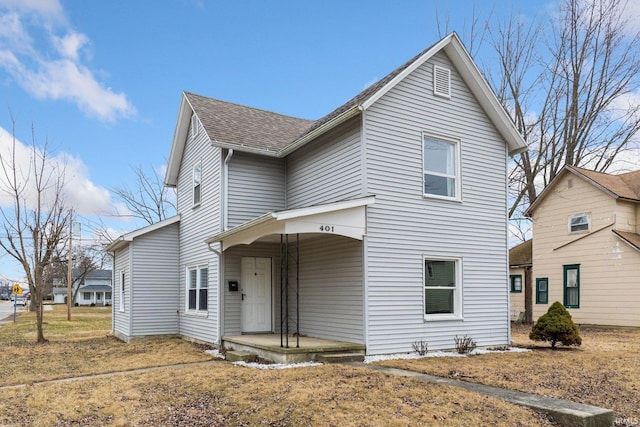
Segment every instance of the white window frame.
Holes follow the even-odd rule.
[[[193,180],[192,182],[193,186],[192,190],[193,202],[194,207],[201,205],[202,195],[202,162],[200,161],[193,167],[192,176]]]
[[[187,313],[196,314],[208,315],[209,283],[209,268],[208,264],[194,264],[186,267],[185,300],[185,310]],[[207,289],[207,309],[201,309],[200,294],[202,289]],[[191,289],[195,289],[195,308],[190,308],[190,296],[189,294]],[[195,288],[191,288],[191,271],[196,271],[196,284]],[[206,269],[206,286],[203,286],[202,278],[204,269]]]
[[[423,267],[423,278],[422,282],[423,296],[423,307],[424,321],[464,320],[463,311],[463,259],[459,257],[441,257],[437,256],[423,255],[422,261]],[[455,263],[455,285],[453,293],[454,297],[453,308],[453,313],[426,314],[427,294],[426,278],[428,274],[427,261],[450,261]]]
[[[570,234],[585,233],[589,232],[591,228],[591,226],[590,213],[578,213],[580,214],[575,214],[568,217],[568,231]],[[577,218],[581,218],[579,217],[585,217],[586,219],[586,223],[587,227],[586,230],[573,230],[572,227],[572,221]],[[577,225],[583,225],[583,223],[581,223]]]
[[[194,113],[193,112],[191,119],[191,134],[192,138],[194,138],[198,136],[199,130],[199,120],[196,114]]]
[[[423,132],[422,135],[422,192],[424,198],[431,198],[461,202],[462,199],[461,194],[461,170],[460,147],[460,140],[458,139],[444,136],[430,132]],[[425,140],[428,139],[440,142],[451,144],[454,146],[455,162],[455,174],[453,175],[432,171],[425,169]],[[450,196],[427,193],[425,190],[424,179],[426,174],[447,178],[453,178],[455,182],[454,185],[454,197]]]
[[[124,270],[120,270],[120,295],[119,308],[120,312],[124,312],[125,310],[125,272]]]

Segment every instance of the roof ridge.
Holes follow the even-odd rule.
[[[259,111],[292,119],[301,120],[307,121],[312,123],[317,120],[293,116],[269,110],[263,108],[255,107],[224,100],[217,98],[210,97],[202,95],[189,91],[183,90],[184,94],[201,98],[207,100],[211,100],[243,108]]]

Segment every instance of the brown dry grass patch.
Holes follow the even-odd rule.
[[[182,363],[202,361],[212,359],[197,346],[178,338],[163,338],[138,340],[127,344],[111,336],[111,310],[94,307],[73,307],[71,321],[67,321],[66,306],[53,306],[53,310],[44,312],[44,334],[49,341],[44,344],[36,344],[35,313],[22,313],[18,318],[16,323],[10,323],[0,327],[0,362],[3,372],[0,378],[0,386],[31,383],[48,380]]]
[[[57,307],[45,313],[45,335],[50,341],[43,345],[34,344],[35,321],[32,314],[23,314],[17,323],[0,327],[0,363],[3,368],[0,386],[23,383],[27,386],[0,389],[0,425],[66,426],[71,425],[172,425],[243,426],[256,425],[285,426],[404,426],[427,425],[478,426],[519,426],[548,425],[546,419],[531,411],[496,399],[446,386],[429,384],[412,379],[395,377],[355,367],[328,365],[309,368],[267,371],[239,367],[223,361],[202,365],[188,365],[144,372],[116,372],[111,375],[60,382],[33,382],[211,359],[197,346],[179,339],[161,338],[123,343],[110,336],[110,311],[91,308],[74,308],[71,322],[66,321],[66,308]]]
[[[281,426],[410,426],[423,425],[478,426],[522,426],[545,425],[545,420],[531,411],[488,397],[450,387],[425,383],[412,379],[394,377],[360,368],[332,365],[293,369],[265,371],[235,366],[226,362],[134,374],[120,374],[107,378],[78,381],[71,383],[53,383],[11,390],[11,399],[0,399],[0,425],[110,425],[251,426],[258,425]],[[18,401],[25,410],[19,421],[11,417],[12,402]]]
[[[613,409],[617,419],[640,420],[640,329],[581,329],[582,346],[578,348],[561,348],[553,350],[548,346],[528,340],[529,327],[517,325],[513,330],[513,340],[515,345],[532,348],[533,352],[480,355],[464,358],[431,358],[415,360],[396,360],[379,363],[389,366],[442,376],[450,376],[474,382],[565,399]]]

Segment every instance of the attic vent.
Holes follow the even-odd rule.
[[[568,179],[567,184],[568,188],[573,188],[573,181],[572,179]]]
[[[450,98],[451,97],[450,82],[450,70],[439,66],[434,64],[433,75],[434,79],[433,83],[434,95]]]

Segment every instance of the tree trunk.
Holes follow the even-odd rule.
[[[35,302],[36,308],[37,330],[37,343],[44,343],[48,341],[44,338],[43,328],[43,305],[41,299],[36,299]]]
[[[526,267],[524,277],[525,284],[524,285],[525,311],[525,315],[524,324],[533,324],[533,298],[532,275],[532,267]]]

